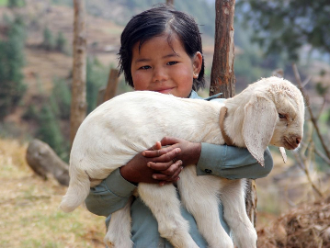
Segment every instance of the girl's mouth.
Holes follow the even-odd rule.
[[[174,88],[163,88],[165,89],[160,89],[154,91],[164,94],[169,94],[172,90]]]

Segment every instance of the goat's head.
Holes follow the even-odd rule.
[[[246,146],[250,152],[257,160],[262,166],[264,162],[263,154],[266,148],[269,144],[291,150],[298,147],[302,139],[303,134],[304,112],[304,104],[303,97],[298,88],[288,81],[275,77],[269,77],[261,80],[249,86],[246,91],[250,94],[250,100],[245,104],[244,109],[245,114],[244,119],[242,132],[244,141]]]

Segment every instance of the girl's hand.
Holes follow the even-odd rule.
[[[143,182],[148,183],[160,183],[161,185],[165,184],[159,181],[160,180],[165,181],[161,179],[166,177],[166,182],[171,183],[176,181],[179,179],[178,176],[182,169],[182,162],[180,161],[173,162],[174,159],[180,151],[180,149],[172,146],[163,148],[160,142],[158,142],[148,150],[137,154],[124,166],[120,168],[121,175],[128,181],[135,183]],[[161,174],[160,170],[167,170],[167,176],[160,179],[155,175]],[[154,168],[149,168],[150,163],[158,163]],[[148,154],[144,157],[144,152],[151,152],[152,150],[153,154]]]
[[[201,144],[188,141],[171,137],[165,137],[160,142],[161,146],[167,146],[167,147],[159,149],[159,144],[157,144],[153,147],[157,146],[157,149],[151,149],[143,152],[144,157],[153,157],[154,159],[148,163],[149,167],[154,170],[161,173],[155,173],[153,176],[161,181],[160,185],[168,182],[172,182],[173,175],[178,176],[175,173],[179,172],[180,173],[183,167],[189,165],[197,164],[198,162],[201,150]],[[174,158],[166,160],[169,162],[165,162],[164,155],[170,157],[167,152],[180,148],[180,152],[175,154]],[[179,161],[182,161],[181,166],[181,170],[178,170],[177,166],[180,165],[176,163]],[[160,157],[159,154],[163,154]]]

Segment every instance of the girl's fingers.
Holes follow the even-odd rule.
[[[160,141],[162,142],[160,142],[162,146],[166,146],[176,144],[180,142],[181,140],[177,138],[171,137],[165,137]]]
[[[179,148],[167,147],[169,148],[162,148],[161,150],[155,151],[145,151],[141,154],[144,156],[150,158],[152,158],[152,162],[169,162],[175,159],[181,151],[181,149]]]
[[[171,176],[175,174],[178,169],[182,166],[182,162],[183,161],[179,160],[175,162],[171,161],[166,163],[159,163],[149,162],[148,165],[150,168],[156,171],[159,171],[161,174]]]
[[[150,149],[149,147],[149,150],[159,150],[163,147],[162,146],[160,141],[157,141],[154,146],[153,145]]]
[[[154,179],[165,181],[173,181],[174,178],[178,177],[178,176],[182,170],[182,161],[179,160],[174,163],[171,164],[168,169],[161,171],[159,172],[161,173],[154,173],[153,176]]]
[[[158,157],[171,151],[176,148],[170,146],[168,147],[161,148],[161,145],[159,141],[159,143],[160,147],[157,147],[157,149],[155,149],[157,144],[148,150],[142,152],[142,155],[145,157],[151,158],[156,157]]]
[[[160,181],[159,184],[160,186],[164,186],[163,185],[172,183],[176,182],[181,178],[177,177],[175,178],[171,181]]]

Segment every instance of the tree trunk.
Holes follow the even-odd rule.
[[[49,146],[49,145],[39,140],[36,139],[30,142],[26,153],[26,160],[28,164],[34,172],[45,180],[47,180],[49,173],[62,185],[69,186],[69,175],[68,170],[69,166],[60,159],[56,154]]]
[[[73,51],[73,71],[72,94],[71,106],[70,125],[70,140],[72,145],[76,133],[80,125],[84,119],[86,115],[86,54],[86,38],[84,18],[85,10],[84,4],[84,0],[74,0],[74,28]]]
[[[118,83],[119,75],[119,70],[115,69],[111,69],[110,73],[109,74],[107,86],[105,90],[103,98],[103,102],[104,102],[114,97],[116,93]]]
[[[210,96],[222,92],[220,93],[224,93],[220,96],[226,98],[232,97],[235,93],[234,59],[234,22],[235,0],[227,1],[229,0],[216,0],[215,7],[216,11],[215,30],[215,40],[213,60],[211,74]]]
[[[253,225],[256,227],[257,217],[257,193],[255,180],[249,179],[247,181],[246,195],[245,200],[246,205],[246,209],[248,216],[250,219]]]
[[[210,96],[221,92],[222,93],[221,97],[225,98],[229,98],[235,95],[234,55],[234,22],[235,0],[216,0],[215,6],[216,12],[215,42],[213,60],[211,73]],[[257,201],[256,186],[254,180],[248,180],[246,196],[246,210],[249,217],[254,226],[256,225],[256,213]]]

